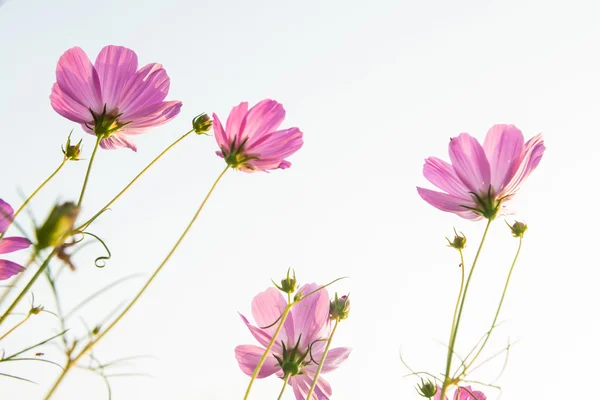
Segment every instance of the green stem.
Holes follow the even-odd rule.
[[[55,248],[50,254],[44,261],[38,269],[35,274],[30,280],[17,297],[0,318],[0,326],[12,311],[18,304],[23,297],[29,290],[33,285],[40,275],[42,274],[49,264],[51,259],[57,253]],[[34,252],[34,254],[30,260],[34,260],[37,256]]]
[[[283,327],[289,313],[295,302],[288,303],[281,316],[279,323],[272,337],[272,338],[260,359],[258,364],[253,372],[252,376],[244,396],[244,400],[248,399],[252,386],[269,354],[274,344],[277,339],[280,332]]]
[[[486,335],[485,339],[477,352],[473,358],[466,366],[463,371],[463,375],[465,375],[467,370],[471,367],[480,354],[487,343],[496,324],[507,291],[513,270],[515,266],[521,250],[523,240],[520,236],[518,248],[509,271],[502,294],[500,301],[490,328]]]
[[[79,199],[77,205],[79,207],[81,206],[84,196],[89,178],[92,167],[99,144],[101,140],[101,137],[99,136],[96,141],[90,160],[82,187]]]
[[[327,341],[327,343],[321,358],[316,372],[313,378],[313,381],[309,390],[306,400],[312,399],[312,396],[318,381],[318,378],[324,365],[332,340],[337,328],[340,319],[336,319],[334,326],[330,335]]]
[[[290,378],[290,374],[286,374],[284,378],[284,381],[283,386],[281,390],[277,399],[277,400],[281,400],[283,397],[283,393],[284,393],[287,386]]]
[[[63,371],[44,399],[49,399],[58,387],[72,366],[95,345],[109,332],[111,331],[136,303],[140,298],[172,256],[191,228],[196,220],[219,182],[229,168],[228,165],[220,174],[215,181],[199,207],[187,226],[173,247],[162,262],[156,269],[145,284],[127,306],[106,329],[101,332],[91,341],[75,356],[69,360]]]
[[[20,213],[37,194],[44,186],[54,178],[66,163],[67,159],[63,157],[63,160],[53,173],[52,173],[33,191],[16,211],[13,215],[9,222],[12,223]],[[6,231],[0,233],[0,241],[4,235]]]
[[[3,335],[0,337],[0,341],[1,341],[6,337],[27,321],[31,315],[31,313],[28,313],[26,317],[14,326]]]
[[[469,285],[486,238],[492,219],[488,219],[482,238],[475,257],[465,284],[465,286],[456,320],[456,323],[451,332],[451,340],[449,344],[446,363],[446,368],[440,398],[445,400],[445,395],[451,381],[449,376],[454,352],[454,348],[465,301]]]
[[[76,231],[82,231],[102,213],[105,211],[117,200],[148,170],[160,159],[170,150],[177,144],[193,132],[195,130],[190,130],[183,135],[172,143],[166,148],[155,158],[131,181],[111,200],[98,212],[93,216],[86,222],[77,228]]]
[[[456,303],[452,322],[449,343],[453,342],[453,335],[460,303],[463,293],[465,275],[464,274],[464,257],[462,249],[458,249],[460,256],[461,265],[460,263],[461,271],[461,282],[459,292]]]

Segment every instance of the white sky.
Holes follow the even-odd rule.
[[[81,46],[93,60],[104,44],[120,44],[136,50],[141,64],[161,62],[171,77],[170,98],[185,103],[178,119],[135,139],[139,149],[99,152],[86,198],[84,215],[92,215],[164,147],[189,128],[190,120],[200,112],[216,112],[224,118],[234,104],[271,97],[283,103],[288,112],[284,127],[299,126],[305,134],[305,147],[290,159],[293,168],[268,174],[228,173],[188,238],[142,301],[95,351],[101,361],[148,353],[156,358],[134,362],[122,371],[149,373],[153,378],[114,378],[113,399],[241,399],[248,379],[239,369],[232,352],[236,345],[255,343],[236,312],[249,314],[251,298],[293,266],[302,282],[324,282],[349,274],[334,290],[352,292],[352,316],[339,328],[334,345],[355,348],[348,362],[326,377],[333,385],[334,399],[415,399],[414,384],[399,360],[399,348],[414,369],[442,372],[447,337],[459,279],[458,256],[444,245],[454,226],[469,237],[468,257],[471,261],[485,223],[473,223],[436,210],[417,197],[415,185],[428,185],[421,174],[423,159],[432,154],[447,159],[447,138],[467,131],[481,140],[493,123],[514,123],[529,137],[544,131],[548,151],[516,201],[518,216],[530,225],[501,319],[506,321],[488,347],[488,356],[510,340],[521,340],[511,351],[508,369],[499,382],[505,399],[592,397],[600,370],[598,267],[598,182],[600,87],[598,4],[593,1],[423,1],[168,1],[9,0],[0,7],[0,133],[2,140],[2,198],[16,206],[61,160],[60,148],[71,128],[75,139],[82,137],[88,157],[94,138],[52,111],[48,100],[58,58],[68,47]],[[169,250],[222,167],[213,138],[193,137],[174,149],[90,230],[106,239],[114,257],[102,271],[92,265],[101,248],[91,247],[78,259],[78,271],[62,276],[63,302],[72,305],[109,282],[135,272],[150,273]],[[470,292],[457,350],[465,354],[488,327],[517,244],[501,220],[494,224]],[[9,369],[38,381],[38,386],[6,379],[0,382],[1,398],[40,399],[59,372],[53,365],[23,364]],[[84,162],[70,165],[30,206],[39,221],[55,199],[76,199],[85,170]],[[107,399],[103,381],[89,372],[74,371],[65,382],[56,399]],[[91,326],[139,287],[140,280],[127,283],[81,312]],[[47,314],[22,327],[5,346],[16,349],[44,338],[56,322]],[[281,382],[274,378],[256,382],[253,399],[275,398]],[[474,378],[492,381],[502,365],[499,358]],[[52,309],[52,301],[43,283],[35,289],[36,301]],[[54,348],[46,346],[47,357],[60,357]],[[497,398],[496,392],[487,390],[489,400]]]

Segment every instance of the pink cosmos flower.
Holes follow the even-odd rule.
[[[161,64],[155,63],[149,64],[138,70],[138,61],[136,53],[128,48],[117,46],[106,46],[101,50],[93,65],[81,48],[75,47],[68,50],[59,58],[56,71],[56,82],[53,86],[50,98],[52,106],[57,113],[70,120],[81,124],[84,130],[101,138],[100,147],[107,149],[127,147],[136,151],[136,147],[128,136],[142,133],[151,128],[165,123],[174,118],[179,113],[182,103],[178,101],[163,101],[169,91],[170,79]]]
[[[243,102],[233,108],[227,120],[226,128],[224,129],[217,115],[213,114],[214,121],[213,126],[215,137],[220,148],[217,154],[224,159],[232,167],[246,172],[263,171],[289,168],[292,164],[285,159],[301,148],[303,144],[303,133],[297,128],[292,128],[277,130],[284,119],[286,114],[282,105],[276,101],[267,99],[260,102],[248,110],[248,102]]]
[[[452,399],[457,400],[486,400],[487,398],[483,392],[472,389],[470,385],[465,387],[461,387],[457,388]],[[441,389],[438,385],[438,390],[432,400],[440,400],[441,394]],[[445,400],[448,400],[447,396],[445,396]]]
[[[289,314],[269,356],[258,374],[258,378],[264,378],[274,374],[280,378],[284,378],[284,370],[292,375],[288,382],[292,387],[297,400],[305,400],[315,374],[325,346],[325,341],[320,339],[327,339],[331,331],[329,316],[329,300],[327,290],[321,289],[294,306]],[[235,348],[236,358],[243,372],[251,376],[273,335],[277,327],[274,323],[281,316],[287,303],[280,291],[275,288],[270,288],[254,297],[252,304],[252,313],[258,327],[251,325],[244,315],[240,315],[254,337],[262,347],[251,345],[240,345]],[[343,347],[329,350],[321,374],[335,370],[349,355],[352,349]],[[332,389],[328,382],[320,375],[311,400],[327,400],[332,394]],[[307,284],[298,290],[305,295],[320,287],[315,284]]]
[[[427,202],[440,210],[454,213],[466,219],[477,220],[484,218],[493,219],[497,214],[516,193],[521,185],[539,164],[545,150],[542,134],[537,135],[525,143],[522,132],[513,125],[493,125],[488,132],[482,147],[475,138],[464,132],[451,140],[449,146],[450,164],[435,157],[426,159],[423,171],[424,177],[444,192],[440,192],[418,187],[417,189],[420,196]]]
[[[3,237],[0,241],[0,254],[5,254],[28,248],[32,244],[29,240],[23,237]],[[14,212],[12,207],[7,203],[0,199],[0,234],[4,233],[7,230],[13,219]],[[5,280],[23,271],[24,270],[23,266],[11,261],[0,259],[0,280]]]

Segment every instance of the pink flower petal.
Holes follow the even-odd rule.
[[[469,190],[475,193],[487,192],[490,184],[490,166],[482,147],[476,139],[465,133],[461,133],[458,137],[451,139],[449,146],[449,153],[453,168],[456,174]]]
[[[252,345],[240,345],[235,348],[235,355],[239,365],[243,372],[251,377],[258,364],[260,359],[264,353],[265,349]],[[272,355],[268,355],[257,377],[260,379],[272,375],[281,369],[276,359]]]
[[[20,265],[11,261],[5,260],[0,260],[0,280],[5,280],[23,271],[25,269]]]
[[[57,83],[54,83],[50,98],[52,108],[60,115],[70,120],[81,124],[90,123],[94,120],[88,108],[73,99],[61,90]]]
[[[30,247],[31,243],[29,240],[23,237],[5,237],[0,240],[0,254],[10,253]]]
[[[244,118],[248,112],[248,102],[242,102],[237,106],[233,107],[226,122],[227,142],[231,142],[234,138],[239,137],[240,133],[241,125]],[[238,141],[237,145],[241,144]]]
[[[153,63],[145,66],[135,73],[126,84],[117,103],[118,108],[125,116],[135,114],[140,110],[150,105],[163,102],[167,95],[170,87],[170,79],[162,65],[157,63]]]
[[[483,147],[490,165],[491,177],[490,181],[495,193],[501,193],[512,178],[518,167],[523,153],[524,145],[524,140],[522,132],[513,125],[502,125],[498,124],[491,127],[486,136]]]
[[[246,317],[240,314],[240,316],[254,337],[262,346],[267,347],[272,338],[272,334],[263,329],[256,327],[251,324]],[[273,347],[273,353],[280,354],[283,348],[280,341],[275,341]]]
[[[469,386],[461,388],[457,388],[454,395],[454,400],[486,400],[487,398],[483,392],[474,390]]]
[[[269,326],[263,330],[272,337],[277,328],[278,322],[287,305],[287,303],[280,291],[277,288],[271,287],[254,297],[251,308],[253,317],[257,325],[262,328]],[[283,341],[287,345],[291,344],[289,342],[294,340],[294,321],[295,317],[289,312],[282,330],[277,340],[277,344]],[[294,306],[293,311],[296,306]]]
[[[540,162],[546,148],[545,147],[542,134],[538,134],[527,142],[525,145],[525,149],[523,157],[510,182],[507,184],[503,194],[514,194],[524,182],[531,173],[536,169]]]
[[[293,154],[303,146],[303,133],[297,128],[291,128],[266,134],[258,138],[254,137],[249,138],[245,146],[247,155],[257,155],[261,160],[272,159],[282,160]]]
[[[328,335],[327,334],[329,319],[329,295],[325,288],[321,289],[309,296],[307,295],[321,286],[313,283],[302,286],[298,291],[306,297],[292,308],[294,323],[294,331],[298,336],[301,332],[300,348],[307,349],[311,343]]]
[[[125,147],[129,148],[135,152],[137,149],[134,143],[125,135],[116,133],[109,137],[100,141],[100,147],[108,150],[117,149]]]
[[[310,400],[307,398],[313,378],[304,374],[291,377],[289,382],[293,389],[296,400]],[[312,400],[328,400],[332,394],[332,389],[328,382],[320,376],[312,396],[311,395]]]
[[[433,398],[433,400],[440,400],[441,396],[441,387],[439,386],[437,386],[437,391]],[[446,396],[444,396],[445,400],[448,400],[448,397]]]
[[[443,211],[451,212],[457,214],[462,217],[466,214],[476,214],[468,210],[466,207],[476,208],[477,207],[473,199],[462,198],[448,194],[435,191],[423,188],[417,187],[417,191],[422,198],[431,205]],[[482,219],[478,215],[476,219]]]
[[[430,157],[425,160],[425,163],[423,169],[423,174],[427,180],[440,189],[456,197],[463,197],[469,190],[458,177],[450,164],[436,157]]]
[[[142,109],[138,109],[135,114],[124,114],[121,118],[122,120],[127,122],[132,121],[131,123],[122,128],[121,132],[127,134],[140,134],[152,127],[161,125],[169,121],[179,114],[182,103],[179,101],[167,101],[165,102],[150,104]]]
[[[125,84],[133,77],[137,70],[138,60],[135,52],[125,47],[108,45],[104,47],[97,56],[95,63],[95,68],[98,74],[102,92],[102,98],[107,107],[107,111],[112,111],[118,107],[118,101]]]
[[[341,347],[337,348],[330,349],[325,360],[323,367],[321,372],[322,374],[330,372],[338,368],[348,357],[353,349],[346,347]],[[311,363],[303,369],[313,374],[317,371],[318,365]],[[320,362],[324,348],[318,351],[313,351],[312,355],[314,359]]]
[[[275,101],[266,99],[260,102],[250,109],[243,120],[241,126],[241,130],[237,137],[237,143],[241,143],[244,139],[253,137],[258,138],[265,134],[275,131],[283,121],[285,117],[285,111],[282,105]]]
[[[231,143],[228,137],[228,135],[223,128],[222,124],[220,120],[217,115],[213,113],[213,129],[216,141],[219,147],[222,151],[229,152],[230,150]],[[224,158],[222,152],[216,152],[220,157]]]
[[[0,198],[0,234],[6,231],[8,227],[11,223],[13,218],[14,212],[13,208],[7,203]]]
[[[101,112],[103,108],[99,78],[97,72],[89,59],[80,47],[75,47],[66,51],[59,59],[56,71],[56,75],[57,83],[63,93],[64,93],[76,102],[87,108],[91,108],[96,112]]]

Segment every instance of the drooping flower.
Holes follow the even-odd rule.
[[[257,378],[264,378],[274,374],[282,379],[287,372],[291,375],[289,382],[297,400],[306,399],[325,346],[325,342],[331,331],[329,316],[329,300],[327,291],[323,289],[306,297],[292,308],[274,345],[259,373]],[[241,345],[236,347],[235,354],[239,365],[243,372],[251,376],[272,337],[277,327],[276,323],[286,307],[287,303],[280,291],[275,288],[270,288],[254,297],[252,304],[252,313],[258,327],[251,325],[244,315],[240,315],[254,337],[262,347],[253,345]],[[311,400],[328,400],[332,393],[331,385],[321,376],[335,369],[350,355],[351,348],[342,347],[329,350]],[[302,286],[298,291],[306,295],[319,287],[316,283]]]
[[[522,132],[513,125],[494,125],[488,130],[483,146],[475,139],[465,132],[451,139],[449,146],[450,164],[435,157],[427,158],[423,169],[424,177],[444,192],[440,192],[418,187],[417,189],[420,196],[427,202],[440,210],[454,213],[466,219],[477,220],[484,218],[493,219],[514,196],[522,184],[538,165],[545,150],[542,134],[537,135],[525,143]]]
[[[487,398],[483,392],[472,389],[470,385],[465,387],[461,387],[457,388],[452,399],[457,400],[486,400]],[[438,386],[436,394],[434,395],[433,400],[440,400],[441,394],[441,388]],[[445,396],[445,400],[448,400],[447,396]]]
[[[263,171],[289,168],[292,164],[285,159],[301,148],[303,144],[302,133],[298,128],[292,128],[277,130],[284,119],[286,114],[282,105],[276,101],[267,99],[260,102],[248,110],[248,102],[243,102],[233,108],[228,118],[224,129],[217,115],[213,114],[213,127],[216,139],[220,149],[216,154],[222,157],[233,168],[247,172]]]
[[[100,147],[107,149],[127,147],[136,151],[136,147],[129,136],[143,133],[153,127],[166,123],[179,113],[182,103],[178,101],[164,101],[169,90],[170,80],[163,66],[157,63],[149,64],[138,70],[138,60],[135,52],[125,47],[111,45],[103,48],[93,64],[81,48],[75,47],[68,50],[59,58],[56,71],[56,82],[53,86],[50,98],[52,106],[57,113],[70,120],[81,124],[84,130],[101,138]]]
[[[0,241],[0,254],[5,254],[28,248],[32,244],[29,240],[23,237],[3,237]],[[8,260],[0,259],[0,280],[5,280],[23,271],[24,270],[23,266],[14,262]],[[12,207],[7,203],[0,199],[0,234],[3,234],[7,230],[13,219],[14,211]]]

